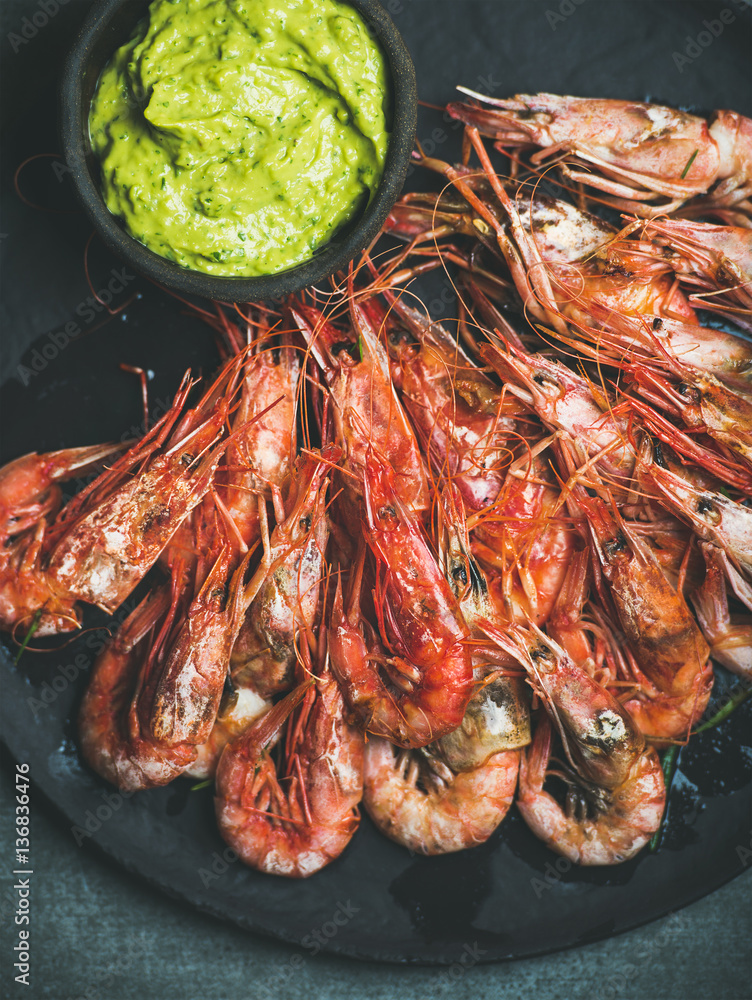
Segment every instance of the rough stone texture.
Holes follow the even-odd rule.
[[[155,891],[92,850],[76,846],[64,821],[45,804],[33,799],[32,985],[28,988],[14,983],[12,970],[14,942],[11,848],[12,794],[7,763],[0,780],[3,863],[0,884],[0,980],[3,998],[35,1000],[348,1000],[362,996],[374,1000],[488,1000],[526,998],[537,1000],[746,1000],[752,996],[752,908],[751,904],[752,873],[748,873],[706,898],[662,920],[614,939],[539,959],[465,969],[441,970],[376,965],[309,953],[257,937],[193,911]]]

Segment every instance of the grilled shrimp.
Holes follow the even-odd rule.
[[[401,501],[414,510],[423,512],[428,506],[428,494],[425,470],[417,441],[397,396],[390,374],[388,356],[367,316],[356,303],[352,308],[357,337],[345,334],[333,325],[314,307],[298,302],[291,307],[291,315],[307,342],[310,350],[322,371],[332,400],[336,439],[345,449],[345,464],[356,476],[344,476],[344,486],[353,503],[350,515],[355,516],[362,497],[362,480],[369,450],[376,447],[395,468],[395,484]]]
[[[702,585],[691,594],[691,599],[706,640],[710,644],[710,656],[737,675],[752,680],[752,622],[749,615],[734,615],[730,614],[726,584],[727,567],[722,553],[714,546],[708,543],[700,543],[705,560],[706,572]],[[747,595],[747,606],[752,610],[752,587]]]
[[[379,330],[385,330],[393,378],[415,427],[424,452],[435,475],[450,478],[460,490],[469,509],[479,510],[493,503],[503,483],[503,468],[510,459],[510,435],[517,427],[515,416],[527,410],[519,401],[501,391],[469,358],[458,344],[440,324],[431,322],[417,310],[387,293],[390,310],[385,312],[371,299],[362,306]]]
[[[473,689],[472,661],[466,643],[468,632],[455,599],[427,543],[416,515],[400,500],[391,467],[373,453],[368,457],[363,486],[366,504],[367,541],[378,562],[374,599],[381,637],[389,652],[382,650],[372,627],[366,622],[360,607],[364,552],[352,580],[346,613],[339,580],[331,619],[329,645],[333,669],[347,700],[368,732],[384,737],[403,747],[420,747],[459,726]]]
[[[311,681],[304,681],[246,731],[226,745],[217,767],[215,804],[220,833],[247,865],[268,873],[297,878],[308,877],[337,858],[348,844],[359,824],[358,805],[362,797],[364,736],[345,721],[345,708],[339,688],[330,671],[325,651],[325,633],[322,629],[316,669]],[[286,735],[277,763],[267,748],[287,721]]]
[[[695,486],[688,478],[679,475],[667,467],[666,463],[659,464],[655,451],[647,443],[640,454],[640,469],[644,481],[657,488],[660,499],[664,506],[675,512],[678,517],[689,522],[699,536],[723,550],[736,569],[752,584],[752,508],[714,490]]]
[[[471,848],[485,842],[503,820],[513,800],[519,764],[519,751],[503,751],[490,756],[482,765],[456,774],[444,764],[421,751],[398,749],[386,740],[374,737],[366,744],[364,774],[364,806],[377,827],[390,838],[417,853],[435,855]]]
[[[748,341],[733,334],[702,327],[665,262],[656,267],[654,252],[646,256],[640,243],[618,238],[612,227],[562,201],[535,194],[518,208],[494,171],[482,141],[473,128],[467,134],[480,159],[492,192],[509,221],[502,224],[491,201],[482,201],[465,177],[456,169],[435,160],[423,161],[449,178],[495,232],[497,242],[527,312],[553,328],[552,332],[562,341],[598,361],[610,356],[618,365],[625,353],[633,356],[637,353],[653,360],[656,341],[668,356],[744,386],[745,372],[748,383],[752,352]],[[578,330],[573,335],[565,320]]]
[[[514,666],[514,661],[506,655],[488,647],[478,623],[495,615],[495,607],[490,597],[488,583],[481,567],[472,554],[462,497],[456,486],[450,484],[442,493],[441,502],[443,537],[440,548],[443,570],[448,583],[459,603],[461,611],[475,641],[471,647],[473,669],[477,687],[468,704],[461,723],[456,729],[429,745],[430,754],[438,757],[455,772],[472,770],[484,764],[492,755],[522,747],[530,742],[530,716],[529,701],[522,678],[505,674],[499,668]]]
[[[256,594],[247,611],[243,624],[232,651],[231,667],[233,678],[243,684],[250,683],[261,696],[265,698],[289,689],[295,664],[295,639],[299,629],[311,628],[317,609],[329,529],[326,514],[326,494],[329,483],[328,471],[339,456],[339,449],[329,446],[319,457],[312,453],[301,455],[296,462],[285,504],[285,518],[276,525],[267,546],[264,562],[257,572]]]
[[[623,631],[636,659],[642,677],[637,677],[638,693],[624,704],[643,733],[655,740],[686,737],[707,705],[713,680],[712,668],[708,660],[709,648],[681,592],[672,587],[649,546],[618,516],[612,514],[600,498],[586,498],[582,490],[576,498],[585,511],[595,558],[610,586],[610,595]]]
[[[540,626],[548,619],[565,577],[574,546],[573,534],[568,523],[557,514],[561,492],[543,451],[530,457],[525,454],[510,468],[499,498],[476,528],[471,544],[472,551],[481,563],[488,567],[488,581],[491,595],[502,617],[508,620],[524,621],[531,620]]]
[[[587,240],[584,254],[579,231],[598,233],[606,224],[560,200],[537,195],[521,203],[519,210],[521,230],[529,236],[550,277],[553,302],[549,302],[576,328],[576,333],[561,340],[599,361],[611,356],[616,364],[627,356],[644,355],[646,361],[656,358],[656,340],[670,357],[747,389],[752,365],[752,346],[748,340],[731,333],[701,326],[693,307],[676,284],[674,255],[669,261],[651,243],[646,253],[643,242],[619,238],[611,226],[598,247],[593,246],[594,236]],[[518,291],[531,309],[536,306],[530,300],[531,284],[537,289],[535,274],[528,274]],[[702,299],[696,304],[707,307],[713,300]],[[516,213],[517,209],[509,203],[508,210]],[[648,225],[660,228],[661,221]]]
[[[447,107],[448,113],[496,141],[499,149],[536,145],[542,149],[531,158],[536,165],[554,154],[568,153],[576,157],[575,165],[561,167],[566,178],[606,193],[610,205],[646,217],[673,212],[691,197],[704,194],[717,184],[706,204],[710,207],[734,206],[745,201],[752,192],[752,121],[730,111],[717,111],[710,128],[704,119],[664,106],[616,100],[592,99],[547,94],[519,95],[507,100],[490,98],[460,86],[462,92],[492,108],[454,102]]]
[[[48,539],[48,572],[55,585],[75,598],[91,603],[112,614],[156,561],[176,529],[206,493],[229,439],[219,442],[243,361],[242,354],[229,362],[195,408],[180,417],[190,384],[186,376],[171,408],[152,430],[66,507],[67,518],[57,520],[54,538]]]
[[[167,585],[149,594],[126,619],[96,661],[79,713],[78,728],[82,754],[94,771],[124,791],[133,791],[167,784],[187,769],[197,758],[197,747],[190,743],[180,743],[170,746],[160,745],[142,725],[135,702],[140,687],[161,647],[160,636],[169,626],[176,598]]]
[[[253,352],[246,354],[239,406],[234,414],[233,428],[243,429],[226,448],[225,468],[218,472],[216,490],[221,496],[237,536],[245,547],[251,547],[259,538],[259,503],[281,489],[290,472],[297,449],[296,432],[298,382],[300,375],[300,352],[293,344],[289,332],[282,332],[272,341],[267,331],[263,328],[253,342]]]
[[[752,231],[746,227],[724,226],[682,219],[656,218],[645,225],[644,233],[655,243],[661,246],[664,259],[667,255],[670,266],[690,288],[699,288],[702,293],[696,297],[697,304],[710,310],[717,306],[723,310],[739,311],[752,309]],[[737,322],[751,322],[741,314],[733,316]]]
[[[587,866],[617,864],[630,859],[641,850],[659,828],[665,807],[666,793],[660,761],[654,748],[647,748],[637,757],[621,783],[613,788],[605,789],[581,780],[569,772],[563,772],[563,778],[567,785],[566,804],[564,808],[544,787],[551,754],[551,723],[545,715],[538,722],[531,747],[523,751],[520,767],[517,807],[531,831],[551,849],[576,864]]]
[[[19,626],[29,627],[37,615],[36,636],[44,636],[76,629],[80,624],[75,597],[70,595],[49,576],[43,566],[42,549],[49,525],[61,507],[62,497],[59,483],[88,472],[102,461],[123,448],[116,443],[39,454],[33,453],[14,460],[0,470],[0,628],[14,630]]]
[[[538,722],[531,747],[523,751],[517,804],[526,823],[550,848],[581,865],[617,864],[635,855],[659,827],[665,804],[663,774],[655,749],[645,747],[645,739],[623,706],[574,662],[563,649],[534,626],[528,630],[515,625],[505,634],[487,625],[488,634],[515,656],[527,671],[529,681],[543,701],[547,713]],[[550,758],[552,730],[548,715],[558,730],[568,762],[557,773],[567,784],[566,810],[543,788]]]
[[[216,522],[216,515],[205,500],[200,512],[208,523],[197,527],[196,542],[199,553],[192,582],[193,593],[184,615],[178,622],[166,645],[165,652],[139,697],[139,712],[148,722],[148,731],[161,746],[171,746],[182,743],[203,744],[208,740],[216,719],[230,663],[230,654],[246,609],[243,580],[248,564],[246,557],[233,572],[234,562],[232,550]]]
[[[642,392],[672,415],[678,415],[688,428],[705,432],[721,444],[742,456],[747,464],[739,463],[747,474],[752,463],[752,396],[734,391],[712,375],[698,371],[689,365],[672,362],[673,373],[682,380],[677,386],[656,372],[635,365],[629,368]],[[645,412],[631,404],[640,414]]]
[[[540,355],[527,354],[515,346],[504,352],[497,344],[490,343],[479,346],[480,355],[508,384],[509,390],[532,405],[542,420],[551,428],[565,431],[582,457],[582,464],[590,457],[602,473],[617,482],[624,482],[631,477],[636,456],[627,434],[627,421],[613,413],[610,402],[597,387],[559,362]]]

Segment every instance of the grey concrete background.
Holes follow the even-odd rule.
[[[0,774],[0,977],[3,1000],[250,1000],[351,1000],[362,997],[374,1000],[514,1000],[519,997],[540,1000],[742,1000],[752,997],[752,870],[705,899],[636,931],[575,950],[521,962],[445,970],[384,966],[319,955],[255,936],[195,911],[161,894],[86,846],[77,847],[64,820],[37,795],[32,798],[32,835],[31,986],[14,983],[13,948],[15,941],[12,849],[13,793],[8,762]]]

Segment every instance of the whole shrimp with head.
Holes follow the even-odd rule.
[[[523,623],[530,621],[542,626],[548,618],[559,593],[573,552],[574,536],[570,523],[560,512],[560,489],[550,464],[549,447],[553,439],[549,437],[538,442],[509,467],[500,495],[492,507],[478,516],[471,542],[472,551],[487,571],[489,591],[501,619]]]
[[[364,617],[360,602],[365,556],[364,548],[351,581],[347,612],[339,580],[331,618],[329,645],[333,669],[348,702],[360,719],[364,729],[404,747],[418,747],[434,741],[460,724],[473,689],[472,661],[467,642],[469,635],[456,601],[427,542],[417,515],[408,509],[397,494],[394,471],[373,449],[368,457],[364,478],[366,541],[377,561],[374,600],[380,636]]]
[[[290,478],[287,496],[278,522],[269,538],[264,538],[264,558],[245,591],[256,590],[232,651],[231,668],[233,679],[242,685],[251,684],[262,698],[290,689],[296,663],[295,640],[298,630],[312,627],[318,606],[326,549],[329,533],[326,495],[330,479],[329,472],[341,455],[337,446],[328,446],[320,455],[312,452],[300,454]]]
[[[714,674],[709,659],[709,648],[679,588],[672,586],[648,543],[600,498],[591,498],[577,486],[575,499],[585,513],[594,557],[610,587],[609,596],[633,657],[632,670],[636,693],[625,701],[625,706],[643,733],[654,742],[688,738],[693,723],[700,717],[708,702]]]
[[[697,306],[731,313],[734,320],[748,329],[752,329],[749,311],[752,307],[752,229],[748,226],[724,226],[683,219],[656,218],[645,225],[645,233],[654,243],[658,243],[664,260],[668,256],[671,268],[689,289],[697,292],[693,300]]]
[[[646,747],[644,737],[620,703],[571,660],[564,650],[534,626],[529,630],[515,625],[505,634],[490,626],[487,633],[521,662],[532,685],[544,703],[546,713],[539,719],[531,746],[522,754],[517,805],[529,828],[553,850],[579,865],[605,865],[621,863],[637,854],[659,828],[665,805],[665,791],[662,769],[655,749]],[[548,771],[551,759],[553,726],[559,731],[566,759],[556,771]],[[561,778],[567,788],[564,808],[543,786],[549,773]]]
[[[444,854],[477,846],[487,840],[503,820],[513,800],[519,764],[519,750],[509,750],[495,753],[479,766],[456,773],[439,759],[424,751],[400,749],[385,739],[371,737],[366,745],[364,776],[364,805],[377,827],[390,838],[417,853],[428,855]]]
[[[248,565],[249,556],[238,563],[212,499],[208,497],[196,508],[195,541],[197,555],[190,570],[183,600],[186,606],[165,646],[165,652],[158,659],[139,695],[139,711],[141,718],[148,720],[148,731],[161,746],[171,746],[183,743],[202,745],[208,740],[216,718],[229,669],[231,649],[242,623],[242,617],[247,605],[243,582]]]
[[[230,439],[221,440],[244,360],[240,354],[228,362],[194,409],[181,415],[191,384],[186,375],[171,408],[143,438],[68,505],[45,541],[48,572],[55,585],[76,598],[96,605],[112,614],[155,563],[176,530],[210,488],[216,469]]]
[[[252,324],[249,318],[247,336],[250,340],[250,350],[246,352],[241,331],[223,315],[222,329],[232,352],[245,354],[239,404],[233,417],[233,429],[240,431],[228,445],[223,466],[218,472],[215,490],[240,549],[250,548],[258,541],[260,532],[260,504],[278,494],[290,473],[297,450],[297,414],[301,349],[295,345],[290,330],[271,331],[263,315]]]
[[[46,533],[62,505],[62,492],[59,484],[90,471],[105,459],[122,449],[123,445],[107,444],[39,454],[34,453],[20,457],[0,469],[0,628],[11,630],[34,627],[36,636],[44,636],[77,629],[80,625],[75,597],[59,586],[45,570],[42,555]]]
[[[396,488],[401,501],[415,511],[422,512],[428,508],[428,490],[425,471],[418,443],[396,393],[390,373],[388,356],[367,316],[356,302],[351,305],[352,329],[346,331],[335,326],[316,308],[299,301],[291,306],[291,314],[323,374],[332,404],[335,438],[344,448],[344,465],[353,475],[343,476],[343,485],[348,502],[346,515],[357,519],[363,496],[362,483],[368,455],[372,449],[377,449],[393,465]]]
[[[660,351],[743,388],[749,384],[750,344],[745,338],[699,325],[696,313],[684,295],[671,268],[652,245],[623,238],[636,227],[633,221],[620,234],[605,222],[558,199],[540,195],[537,191],[522,198],[519,207],[494,169],[477,129],[469,127],[466,134],[481,162],[490,189],[480,197],[465,174],[439,160],[422,161],[448,177],[492,230],[526,311],[566,345],[598,362],[610,359],[619,366],[625,358],[653,362],[657,340]]]
[[[363,735],[346,721],[345,705],[329,667],[326,651],[326,631],[321,629],[314,667],[308,654],[308,638],[301,633],[301,659],[310,676],[241,735],[227,744],[220,759],[216,777],[216,812],[221,835],[245,863],[261,871],[294,878],[306,878],[338,858],[358,828],[359,818],[357,808],[362,796],[363,766]],[[281,746],[275,751],[269,749],[286,723],[287,727]]]
[[[628,433],[628,422],[614,411],[612,400],[601,388],[556,360],[552,360],[540,354],[529,354],[510,344],[506,350],[500,341],[496,340],[479,346],[480,355],[508,385],[509,390],[529,404],[552,430],[564,432],[578,455],[579,465],[590,464],[612,483],[628,486],[631,481],[636,455]]]
[[[123,791],[133,792],[141,789],[165,785],[182,773],[196,760],[198,750],[195,744],[182,742],[171,745],[159,745],[142,721],[138,708],[139,693],[149,682],[181,604],[181,583],[176,573],[170,587],[165,585],[149,594],[126,619],[97,659],[79,712],[78,729],[82,753],[86,760],[97,773]]]
[[[381,336],[385,336],[391,363],[392,376],[414,425],[431,469],[437,477],[448,478],[459,488],[469,509],[479,510],[493,503],[503,483],[504,467],[509,463],[517,428],[515,417],[527,408],[514,397],[504,393],[476,366],[449,332],[403,300],[387,292],[388,310],[383,309],[376,299],[368,299],[362,307]]]
[[[473,641],[470,648],[476,686],[459,727],[428,746],[430,753],[439,758],[454,772],[470,771],[485,764],[492,756],[502,751],[519,749],[530,742],[530,708],[526,686],[513,659],[488,642],[478,623],[496,617],[496,606],[490,595],[488,581],[479,563],[473,556],[462,496],[452,483],[441,492],[439,547],[444,574],[457,600]]]
[[[673,212],[694,196],[708,194],[702,201],[704,210],[741,214],[749,211],[749,198],[752,193],[752,121],[732,111],[716,111],[713,122],[669,107],[645,103],[542,94],[519,94],[510,99],[496,99],[459,87],[460,91],[481,103],[449,103],[447,113],[495,140],[502,151],[533,144],[541,148],[530,159],[535,167],[554,154],[571,153],[575,163],[561,166],[566,179],[604,192],[608,197],[600,199],[617,208],[647,217]]]

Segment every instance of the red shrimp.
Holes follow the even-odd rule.
[[[712,489],[697,486],[686,476],[682,476],[668,468],[665,461],[658,462],[658,451],[646,443],[640,454],[640,470],[641,481],[656,488],[662,504],[683,520],[688,521],[698,535],[724,551],[733,566],[752,584],[752,508]]]
[[[739,676],[752,680],[752,621],[749,615],[734,615],[730,613],[726,584],[727,567],[722,552],[709,543],[701,543],[706,566],[706,574],[702,585],[691,594],[691,600],[705,637],[710,646],[711,657]],[[747,598],[747,606],[752,610],[752,588],[748,588],[750,592]]]
[[[578,778],[577,773],[554,771],[558,777],[561,773],[567,786],[566,803],[564,808],[544,787],[551,757],[551,724],[545,715],[538,723],[531,747],[522,754],[516,803],[521,815],[532,832],[552,850],[578,865],[593,866],[617,864],[634,857],[648,842],[660,827],[666,804],[666,793],[660,761],[654,748],[646,748],[636,759],[621,783],[613,788],[600,788]]]
[[[140,693],[138,710],[154,740],[162,746],[172,746],[183,743],[204,744],[209,737],[216,718],[230,664],[230,654],[247,606],[243,582],[248,563],[248,557],[232,572],[235,562],[231,548],[216,522],[217,514],[205,500],[199,509],[201,519],[196,529],[195,542],[198,553],[191,588],[191,596],[185,595],[186,611],[180,618],[148,683]]]
[[[362,498],[361,482],[369,448],[377,448],[394,466],[398,493],[402,502],[414,510],[423,512],[428,506],[428,492],[425,471],[417,441],[396,394],[390,373],[387,353],[363,310],[355,303],[351,308],[358,337],[335,328],[316,308],[296,301],[291,308],[291,315],[309,345],[310,350],[322,371],[332,400],[336,439],[345,448],[345,465],[356,475],[343,477],[345,488],[356,505]]]
[[[506,100],[487,97],[462,87],[457,89],[492,108],[460,103],[449,103],[447,113],[495,140],[501,150],[534,144],[542,149],[530,159],[536,166],[553,154],[573,154],[574,166],[564,165],[561,170],[569,180],[594,188],[611,196],[603,200],[615,207],[646,217],[673,212],[691,197],[708,192],[717,184],[706,203],[719,208],[741,204],[752,194],[752,121],[731,111],[717,111],[710,127],[704,119],[672,108],[645,103],[540,94],[520,95]]]
[[[269,498],[273,492],[281,489],[290,472],[296,451],[297,395],[300,372],[300,350],[294,346],[289,332],[282,332],[273,340],[263,327],[245,360],[239,405],[233,419],[233,428],[245,428],[228,446],[225,458],[226,467],[218,473],[216,491],[220,496],[240,539],[246,547],[250,547],[259,539],[259,497]]]
[[[250,683],[261,696],[266,698],[289,689],[292,681],[295,662],[295,639],[299,630],[312,627],[317,611],[329,530],[326,512],[326,495],[329,484],[329,471],[340,456],[340,449],[330,445],[320,455],[305,453],[298,458],[290,482],[284,508],[285,518],[276,525],[270,539],[265,541],[265,559],[248,588],[256,591],[232,651],[231,666],[233,678],[243,684]]]
[[[529,197],[519,197],[518,209],[521,226],[543,260],[551,277],[554,299],[565,317],[579,324],[605,317],[608,325],[611,312],[629,316],[662,316],[696,324],[696,314],[676,284],[673,273],[665,263],[658,267],[640,253],[640,245],[626,239],[618,239],[618,231],[602,220],[563,201],[536,193]]]
[[[535,454],[531,457],[523,455],[510,469],[497,503],[478,521],[471,544],[472,551],[481,562],[489,568],[488,579],[490,591],[503,618],[512,621],[533,621],[540,626],[548,619],[564,580],[574,549],[574,535],[567,520],[556,516],[560,503],[560,489],[544,454]]]
[[[479,351],[484,361],[491,365],[508,384],[508,388],[533,407],[544,422],[551,427],[565,432],[572,440],[584,464],[589,457],[601,472],[615,482],[629,482],[634,467],[635,451],[629,440],[627,421],[613,413],[609,398],[598,387],[562,364],[540,355],[527,354],[519,348],[510,346],[508,351],[493,343],[480,345]]]
[[[416,309],[387,293],[390,309],[387,313],[373,298],[362,306],[380,332],[384,329],[390,357],[392,376],[414,425],[429,463],[436,475],[451,478],[471,510],[479,510],[493,503],[503,483],[503,469],[511,460],[510,437],[517,429],[516,415],[528,412],[516,399],[503,393],[470,359],[459,345],[440,324],[431,322]]]
[[[574,662],[593,677],[596,666],[589,636],[583,617],[583,612],[590,588],[589,555],[587,548],[574,553],[567,571],[565,578],[546,627],[549,635],[561,647]]]
[[[707,309],[718,307],[721,311],[735,311],[735,320],[750,328],[749,312],[752,307],[752,230],[747,227],[723,226],[702,222],[679,219],[657,218],[646,224],[644,231],[646,236],[661,247],[673,270],[688,286],[701,289],[695,300],[697,305]]]
[[[197,747],[187,742],[164,747],[143,730],[134,702],[134,697],[161,647],[160,638],[169,627],[176,604],[176,593],[165,586],[148,595],[126,619],[96,661],[79,713],[78,728],[82,754],[95,771],[123,791],[133,791],[167,784],[189,767],[197,757]]]
[[[550,848],[580,865],[614,864],[629,859],[643,847],[659,827],[665,805],[665,790],[660,762],[654,749],[645,746],[645,739],[628,712],[612,695],[572,661],[565,651],[533,625],[530,629],[513,626],[504,633],[487,623],[488,634],[520,661],[560,736],[568,762],[554,773],[563,779],[568,789],[565,810],[544,787],[551,751],[552,728],[546,715],[539,720],[530,749],[523,751],[517,805],[526,823]]]
[[[702,372],[687,364],[671,361],[672,373],[681,380],[675,384],[656,371],[640,365],[630,365],[629,371],[642,395],[672,416],[678,416],[688,428],[705,432],[726,448],[742,456],[746,463],[739,463],[742,472],[749,476],[748,466],[752,466],[752,397],[733,390],[711,374]],[[630,406],[644,417],[646,409],[630,399]]]
[[[325,651],[325,630],[321,632],[316,669],[311,681],[303,682],[246,731],[226,745],[219,762],[216,777],[216,812],[221,835],[245,863],[263,872],[297,878],[306,878],[338,858],[359,826],[358,805],[362,796],[364,739],[361,733],[346,722],[345,708],[339,688],[330,671]],[[287,720],[286,736],[276,764],[268,748]],[[307,645],[303,643],[303,657],[305,662]]]
[[[112,614],[156,561],[176,529],[206,493],[229,439],[219,442],[244,359],[240,355],[229,362],[195,408],[179,418],[190,385],[186,378],[171,408],[153,430],[67,506],[68,516],[56,524],[56,537],[49,544],[47,569],[55,585],[75,598],[91,603]]]
[[[374,600],[382,639],[389,651],[387,655],[380,647],[373,630],[364,619],[360,606],[363,562],[353,576],[346,613],[339,580],[329,629],[329,645],[333,669],[347,700],[360,719],[364,729],[406,748],[425,745],[459,726],[473,690],[472,659],[466,643],[468,632],[455,599],[425,539],[417,516],[407,508],[397,493],[394,474],[387,463],[372,453],[367,460],[363,486],[366,503],[367,541],[378,561]]]
[[[750,367],[752,352],[747,341],[732,334],[701,327],[673,276],[640,261],[640,245],[613,236],[596,251],[591,248],[583,260],[576,256],[582,243],[572,232],[583,213],[563,203],[536,196],[520,214],[493,169],[484,146],[473,128],[467,134],[476,150],[493,191],[507,214],[514,244],[497,228],[498,242],[526,308],[538,318],[549,323],[561,341],[599,361],[610,355],[618,365],[637,352],[653,360],[656,342],[668,360],[681,361],[736,382]],[[581,337],[572,336],[563,323],[564,317],[575,325]],[[598,229],[598,222],[588,222],[586,232]],[[582,336],[593,345],[582,344]]]
[[[410,751],[396,748],[386,740],[373,736],[366,744],[364,778],[364,806],[377,827],[387,836],[411,850],[424,855],[437,855],[471,848],[485,842],[502,822],[513,800],[519,765],[519,750],[496,752],[480,765],[457,774],[444,764],[420,751]]]
[[[116,444],[106,444],[39,454],[33,453],[14,460],[0,469],[0,628],[11,630],[24,626],[28,629],[36,618],[35,635],[42,636],[74,630],[81,625],[75,599],[58,587],[43,567],[42,550],[47,530],[62,505],[62,494],[59,483],[86,473],[125,446]]]
[[[708,646],[681,592],[671,586],[652,550],[621,517],[611,512],[603,500],[589,497],[578,489],[577,501],[585,512],[595,558],[610,587],[610,595],[620,624],[638,665],[637,693],[624,704],[642,731],[653,741],[687,737],[694,722],[703,712],[709,699],[713,678]]]
[[[466,708],[462,721],[458,727],[428,746],[430,754],[441,759],[453,772],[470,771],[485,764],[491,756],[505,750],[516,750],[530,742],[530,717],[529,700],[522,677],[507,674],[503,670],[516,667],[511,657],[490,646],[477,624],[495,615],[495,606],[489,594],[489,584],[479,562],[473,557],[462,497],[456,486],[450,484],[441,492],[440,555],[445,577],[459,604],[460,609],[474,641],[470,647],[476,688]]]
[[[590,338],[595,344],[602,360],[610,359],[617,363],[632,361],[653,367],[670,368],[672,364],[685,363],[701,373],[721,379],[737,390],[750,391],[750,375],[752,371],[752,348],[749,341],[734,334],[678,319],[658,316],[640,316],[634,317],[612,312],[606,307],[595,304],[590,309],[599,326],[590,332]]]

